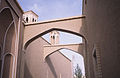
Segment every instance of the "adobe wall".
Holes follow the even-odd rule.
[[[61,76],[61,78],[71,78],[72,76],[71,64],[70,60],[69,60],[60,53],[58,52],[56,52],[46,58],[46,60],[43,59],[44,55],[43,57],[44,54],[43,49],[44,48],[43,45],[50,45],[50,44],[46,42],[43,38],[39,37],[39,38],[30,43],[26,50],[25,55],[25,59],[24,74],[24,78],[60,78],[60,74]]]
[[[19,58],[19,53],[21,53],[22,49],[22,44],[23,40],[22,42],[23,36],[22,38],[23,33],[23,29],[24,25],[22,23],[22,16],[23,12],[16,0],[1,0],[0,3],[0,34],[1,32],[0,37],[0,49],[1,47],[0,56],[0,77],[2,73],[2,78],[6,78],[10,77],[15,78],[17,77],[18,78],[19,72],[20,74],[19,70],[20,66],[17,67],[18,63],[20,65],[18,62]]]
[[[82,27],[82,28],[87,40],[87,53],[88,51],[87,57],[89,58],[88,65],[90,73],[88,78],[119,78],[120,76],[120,57],[120,36],[119,38],[120,32],[120,0],[84,0],[83,3],[83,14],[86,17],[84,21],[83,21],[85,26]],[[97,64],[95,64],[93,53],[94,48],[96,51],[96,58]],[[96,67],[97,69],[94,68]]]

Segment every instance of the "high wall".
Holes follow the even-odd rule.
[[[29,52],[28,50],[27,52],[28,45],[30,47],[32,47],[28,49],[29,50],[30,50],[31,53],[29,54],[33,53],[31,52],[33,48],[35,51],[36,50],[40,50],[39,49],[43,50],[43,47],[41,47],[43,46],[38,47],[35,46],[38,46],[37,44],[41,44],[42,45],[42,41],[41,43],[40,42],[36,42],[35,44],[35,42],[38,38],[47,33],[50,33],[52,31],[61,31],[70,33],[74,34],[78,36],[81,36],[83,39],[83,43],[77,44],[67,44],[61,45],[57,44],[57,45],[53,43],[51,45],[45,46],[44,45],[44,52],[41,53],[43,53],[42,55],[42,59],[44,59],[50,54],[57,50],[65,48],[63,49],[69,49],[71,50],[79,53],[84,57],[86,70],[88,69],[87,67],[88,65],[86,61],[87,60],[86,57],[86,51],[85,49],[86,41],[82,33],[80,32],[79,34],[80,29],[81,31],[82,25],[83,27],[82,20],[86,17],[82,16],[76,16],[74,17],[65,18],[46,21],[42,21],[34,23],[29,23],[25,24],[24,39],[24,43],[23,48],[24,46],[25,53],[29,53]],[[55,36],[51,36],[51,38],[53,37],[54,40],[54,37]],[[67,67],[63,67],[63,69],[66,68]],[[34,49],[34,46],[35,47],[37,48]],[[29,60],[30,56],[29,58],[26,59]],[[64,59],[60,59],[58,60],[62,60]],[[57,64],[56,62],[55,66]],[[70,77],[72,75],[71,73]],[[65,70],[63,70],[61,70],[63,71]],[[88,70],[87,72],[89,72]]]
[[[120,41],[120,36],[119,38],[120,32],[120,0],[83,0],[83,15],[85,15],[85,18],[83,22],[85,26],[82,27],[82,31],[83,31],[87,40],[87,52],[88,52],[87,56],[89,60],[88,59],[88,63],[89,71],[88,78],[119,78],[120,76]]]
[[[120,30],[120,13],[119,9],[120,5],[120,0],[83,0],[83,15],[85,15],[85,18],[84,16],[70,19],[66,19],[62,20],[53,21],[41,23],[42,24],[47,24],[42,26],[50,27],[48,28],[50,29],[55,28],[72,31],[85,37],[85,49],[83,53],[84,53],[86,73],[86,77],[89,78],[119,78],[120,74],[120,63],[119,58],[120,60],[120,54],[119,50],[120,46],[120,36],[119,38]],[[72,77],[71,62],[58,52],[54,53],[51,55],[47,57],[45,61],[43,59],[43,45],[49,44],[41,38],[39,38],[35,40],[28,45],[26,50],[24,52],[23,44],[24,26],[22,22],[22,18],[23,12],[21,8],[17,2],[17,0],[0,0],[0,71],[1,69],[0,74],[1,78],[24,78],[22,77],[27,78],[41,78],[39,77],[46,78],[70,78]],[[33,29],[32,26],[30,31],[36,31],[35,29],[41,29],[36,27],[39,27],[37,26]],[[41,31],[37,31],[37,35],[41,32],[42,32],[42,28]],[[52,22],[56,22],[52,24],[48,26],[47,25]],[[27,36],[31,33],[27,33],[27,35],[25,36]],[[62,24],[58,24],[62,22],[64,23]],[[80,48],[77,50],[81,51]],[[74,19],[79,19],[75,21]],[[28,31],[30,27],[29,25],[28,29]]]
[[[23,31],[24,25],[22,23],[22,16],[23,12],[21,8],[16,0],[0,0],[0,74],[1,78],[18,78],[20,71],[20,59],[19,59],[22,52],[22,48],[23,36]]]
[[[40,37],[41,38],[39,38],[35,40],[31,43],[30,43],[25,52],[25,59],[24,74],[24,78],[61,78],[59,77],[64,78],[72,78],[72,70],[71,61],[64,56],[60,53],[59,52],[59,51],[56,52],[47,57],[45,61],[43,57],[44,52],[43,51],[44,45],[50,45],[47,41]]]

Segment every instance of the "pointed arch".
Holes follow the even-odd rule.
[[[1,69],[1,78],[3,78],[3,76],[2,76],[6,72],[10,71],[9,73],[10,73],[10,77],[12,77],[13,78],[13,74],[15,73],[13,72],[14,70],[13,70],[14,69],[14,66],[13,66],[14,64],[12,63],[15,58],[15,56],[14,59],[13,58],[14,55],[13,55],[16,52],[16,44],[17,44],[17,27],[16,27],[15,19],[12,11],[11,8],[8,7],[5,7],[0,10],[0,16],[1,18],[0,18],[0,24],[1,24],[1,26],[0,29],[2,29],[1,33],[2,32],[2,35],[0,33],[1,39],[0,42],[2,44],[2,54],[1,55],[2,57],[1,57],[2,58],[2,69]],[[7,66],[7,62],[9,61],[9,64],[8,65],[10,65],[10,66]],[[6,70],[6,67],[11,70]],[[11,67],[11,64],[13,64],[13,65],[12,65],[13,67]],[[14,49],[14,50],[11,50],[11,49]],[[6,65],[6,67],[5,66]],[[11,72],[12,71],[12,73]],[[6,76],[4,75],[6,77]],[[9,44],[9,45],[8,45]],[[10,61],[11,61],[11,62]],[[5,67],[5,68],[4,68]],[[10,67],[10,68],[9,68]],[[11,68],[12,68],[12,69]]]
[[[57,51],[62,49],[66,49],[77,52],[82,55],[85,56],[83,54],[84,44],[83,43],[81,44],[75,44],[61,45],[50,45],[44,46],[44,61],[46,58],[47,57]],[[80,48],[79,51],[81,52],[78,52],[78,48]]]
[[[30,43],[40,37],[43,36],[43,35],[55,30],[60,31],[66,32],[69,33],[82,37],[85,41],[86,44],[86,38],[82,35],[78,33],[68,30],[57,28],[50,28],[52,29],[48,29],[48,30],[43,32],[36,36],[35,36],[29,40],[24,44],[24,51]]]
[[[9,29],[14,20],[13,13],[12,13],[12,10],[9,7],[5,7],[0,10],[0,16],[1,18],[0,18],[0,24],[1,24],[1,26],[0,29],[2,29],[2,30],[0,30],[3,33],[0,35],[1,36],[1,40],[0,40],[1,41],[0,43],[2,44],[2,47],[4,45],[4,42],[5,42],[5,35],[6,35],[6,31],[8,31],[9,28]],[[17,30],[16,30],[16,27],[15,27],[15,33]],[[2,49],[2,55],[3,55],[3,49]],[[14,26],[15,26],[15,25]]]
[[[25,29],[25,30],[24,34],[25,32],[24,37],[24,45],[23,46],[25,50],[29,44],[36,39],[45,34],[54,30],[57,30],[70,33],[80,36],[84,38],[85,38],[83,34],[81,33],[83,32],[80,32],[82,25],[83,25],[82,22],[85,17],[86,16],[76,16],[78,17],[73,17],[61,19],[55,20],[45,21],[41,22],[33,23],[26,24]]]
[[[0,19],[1,26],[4,25],[4,27],[6,26],[5,30],[4,30],[3,39],[2,43],[3,41],[2,45],[3,43],[2,56],[4,54],[6,45],[6,39],[8,34],[9,34],[8,38],[11,39],[9,38],[13,39],[12,38],[11,36],[15,36],[14,40],[10,42],[14,42],[13,46],[14,45],[16,45],[17,37],[17,29],[15,21],[15,17],[14,19],[12,11],[9,7],[5,7],[1,10],[0,11],[1,19],[0,17],[1,20]],[[2,27],[3,30],[5,28]],[[2,19],[4,21],[1,21]],[[6,24],[7,22],[8,24]],[[4,14],[5,14],[5,15],[4,16]],[[7,17],[7,15],[8,15],[8,16]],[[8,19],[8,17],[9,17],[9,18]],[[8,23],[8,22],[9,22],[10,23]],[[13,33],[12,34],[12,32],[13,32]]]
[[[3,56],[2,67],[1,74],[1,78],[11,78],[9,77],[13,78],[14,74],[14,68],[15,58],[14,54],[7,52],[9,53],[5,53]]]

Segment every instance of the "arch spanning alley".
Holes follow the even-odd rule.
[[[55,30],[66,32],[74,34],[80,36],[85,40],[84,45],[86,42],[85,38],[80,31],[83,24],[82,25],[82,21],[84,17],[85,16],[78,16],[80,17],[75,17],[63,19],[56,20],[43,22],[33,23],[26,24],[24,38],[24,49],[26,49],[29,44],[38,38],[45,34]],[[83,46],[83,44],[73,44],[75,45],[70,44],[68,45],[59,45],[45,46],[44,49],[44,59],[49,55],[53,53],[55,51],[62,48],[67,48],[75,51],[78,52],[78,49],[81,50],[84,48],[85,49]],[[79,51],[82,52],[84,51]],[[51,50],[48,50],[49,49]]]
[[[38,22],[32,23],[26,23],[25,26],[24,35],[24,39],[23,46],[24,50],[26,50],[30,43],[34,42],[35,40],[44,35],[50,32],[55,30],[56,31],[61,31],[69,33],[82,37],[83,41],[84,42],[80,44],[76,44],[60,45],[54,45],[44,46],[44,51],[43,60],[45,60],[47,56],[51,55],[52,54],[56,51],[60,50],[61,49],[69,49],[76,52],[79,52],[79,54],[83,55],[84,59],[85,57],[85,68],[86,70],[87,71],[87,55],[86,57],[87,48],[86,46],[87,42],[86,38],[85,38],[83,33],[81,31],[83,24],[82,22],[85,18],[85,16],[76,16],[78,17],[74,17],[62,19],[47,21]],[[86,72],[86,74],[88,73]]]
[[[74,17],[63,19],[48,21],[43,22],[31,23],[27,24],[26,23],[25,30],[24,34],[25,32],[24,37],[24,45],[23,46],[25,50],[29,44],[36,39],[45,34],[51,31],[56,30],[62,31],[70,33],[83,37],[85,39],[81,32],[80,31],[80,30],[82,26],[82,21],[84,18],[84,16],[80,16],[78,17]]]
[[[86,46],[87,42],[85,36],[84,38],[84,34],[81,31],[83,25],[82,22],[84,20],[85,16],[76,16],[78,17],[74,17],[62,19],[47,21],[32,23],[26,23],[25,26],[24,36],[24,40],[23,47],[25,51],[31,42],[32,43],[35,40],[44,35],[50,32],[55,30],[57,31],[61,31],[69,33],[82,37],[83,41],[83,43],[81,44],[76,44],[60,45],[54,45],[44,46],[44,52],[43,59],[44,61],[46,57],[58,50],[62,49],[66,48],[64,49],[69,49],[74,51],[77,52],[82,52],[78,54],[80,54],[84,56],[85,60],[85,68],[87,64],[86,58],[87,60],[86,55]]]
[[[44,46],[44,60],[47,59],[45,58],[58,50],[63,49],[68,49],[72,51],[78,52],[78,47],[80,51],[79,54],[83,55],[83,50],[84,52],[83,48],[84,50],[84,44],[82,43],[80,44],[74,44],[60,45],[48,45]]]

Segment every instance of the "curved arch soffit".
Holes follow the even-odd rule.
[[[8,27],[7,28],[6,32],[5,33],[4,39],[2,52],[2,56],[4,56],[5,43],[7,34],[9,30],[12,25],[13,24],[15,25],[13,25],[15,29],[15,31],[14,29],[16,38],[15,42],[15,46],[16,46],[17,38],[17,27],[16,26],[18,25],[16,25],[14,16],[12,11],[11,8],[7,7],[2,8],[0,11],[0,15],[3,11],[8,10],[12,18],[12,20]]]
[[[81,54],[78,52],[74,50],[67,48],[61,48],[59,49],[58,49],[52,52],[45,57],[44,56],[44,60],[49,56],[53,54],[58,51],[61,52],[58,50],[66,49],[74,52],[79,54],[80,55],[84,58],[83,54]]]
[[[16,56],[12,53],[7,52],[7,54],[6,52],[3,56],[5,57],[6,55],[10,55],[14,57]]]
[[[41,33],[40,34],[35,36],[29,40],[25,43],[24,44],[23,48],[24,46],[24,50],[26,50],[26,49],[30,43],[37,39],[38,38],[50,32],[55,30],[69,33],[82,37],[85,41],[85,45],[87,41],[85,37],[81,34],[71,31],[63,29],[53,28],[51,29],[50,29]]]

